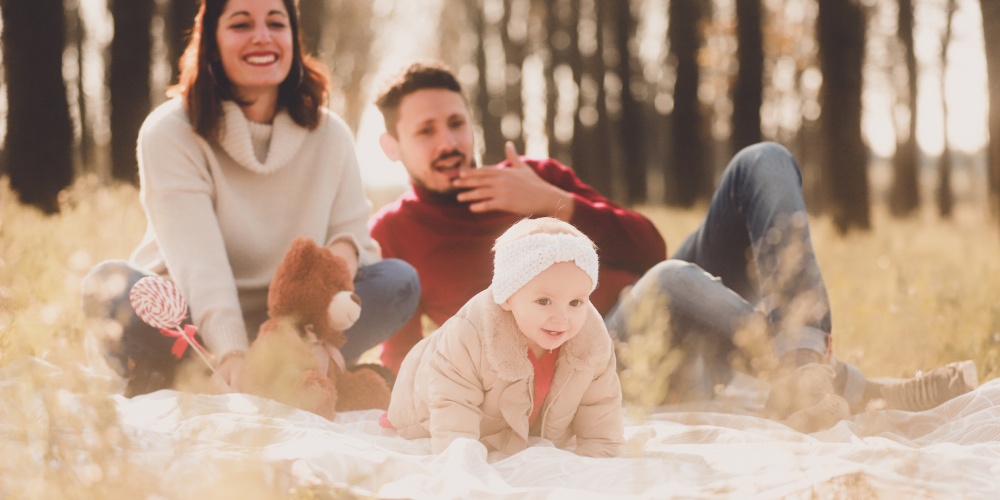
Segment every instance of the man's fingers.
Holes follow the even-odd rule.
[[[508,140],[505,144],[505,152],[507,160],[509,161],[512,167],[520,167],[524,165],[520,160],[520,156],[517,151],[513,142]]]
[[[492,211],[493,209],[491,205],[493,203],[488,200],[469,204],[469,211],[476,213]]]
[[[455,180],[455,185],[462,187],[466,187],[473,188],[485,185],[491,182],[494,177],[500,173],[499,170],[492,168],[482,168],[480,169],[471,170],[463,172],[462,176]]]
[[[458,193],[457,197],[458,201],[465,202],[474,202],[488,199],[492,196],[486,188],[475,188],[477,189],[472,189]]]

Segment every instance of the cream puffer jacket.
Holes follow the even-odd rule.
[[[474,297],[454,316],[410,351],[403,362],[392,393],[388,417],[401,436],[410,439],[431,437],[432,451],[439,454],[456,438],[478,439],[490,449],[512,454],[526,449],[529,432],[529,416],[532,410],[534,369],[527,355],[528,343],[516,326],[513,316],[493,302],[491,289],[487,289]],[[541,409],[540,435],[562,449],[575,446],[575,453],[586,456],[618,456],[623,444],[622,396],[612,341],[598,312],[590,305],[590,311],[580,333],[561,347],[550,389]]]

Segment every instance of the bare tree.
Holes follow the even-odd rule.
[[[333,75],[334,93],[343,97],[343,106],[338,110],[349,127],[356,132],[369,99],[365,93],[368,82],[378,67],[378,59],[373,54],[376,24],[381,20],[374,14],[372,1],[342,0],[335,0],[326,4],[323,42],[318,51],[319,56],[328,61]]]
[[[476,92],[476,105],[483,138],[483,161],[487,164],[496,163],[504,159],[503,145],[505,141],[502,130],[501,122],[505,107],[503,92],[504,83],[494,80],[504,76],[493,74],[489,67],[496,67],[498,63],[505,64],[505,60],[499,62],[496,58],[504,58],[501,47],[497,50],[499,42],[499,26],[487,22],[483,6],[483,0],[467,0],[468,12],[471,17],[470,22],[474,32],[478,34],[478,49],[476,53],[476,64],[479,76]]]
[[[504,95],[504,109],[501,118],[502,131],[505,139],[513,142],[517,150],[523,153],[525,144],[523,129],[524,119],[522,91],[524,61],[526,56],[528,0],[504,0],[504,11],[498,31],[502,42],[505,60],[504,69],[505,90]]]
[[[835,224],[842,233],[853,228],[870,229],[869,187],[867,175],[868,153],[863,141],[861,128],[862,94],[862,72],[865,52],[866,12],[858,0],[819,0],[817,24],[821,70],[824,78],[821,101],[821,122],[826,140],[822,162],[829,207]]]
[[[644,151],[644,133],[642,104],[634,93],[635,87],[643,84],[640,73],[636,71],[633,53],[630,47],[635,42],[636,32],[636,18],[631,8],[632,2],[624,0],[612,3],[608,16],[613,15],[614,41],[618,66],[614,69],[620,82],[620,110],[619,128],[621,139],[622,159],[622,171],[624,176],[626,201],[630,203],[644,202],[648,199],[646,165]]]
[[[697,56],[703,42],[702,23],[708,3],[704,0],[672,0],[669,5],[669,25],[667,34],[671,56],[676,67],[676,82],[674,88],[674,106],[672,116],[672,155],[665,169],[667,203],[687,207],[708,196],[712,190],[712,175],[706,161],[707,144],[702,134],[705,123],[698,97],[698,87],[700,79],[700,70]]]
[[[326,0],[298,0],[298,7],[300,14],[301,39],[305,53],[314,55],[318,53],[321,46],[327,14]]]
[[[194,19],[200,3],[198,0],[169,0],[165,14],[165,28],[166,34],[167,56],[171,65],[171,75],[170,82],[176,82],[179,70],[179,61],[190,37]]]
[[[154,0],[113,0],[111,7],[114,23],[114,37],[111,43],[111,60],[109,76],[112,177],[117,180],[138,184],[138,171],[135,149],[139,130],[151,107],[150,65],[152,48],[150,29],[155,6]]]
[[[954,206],[954,197],[951,184],[951,176],[953,168],[953,160],[950,148],[950,142],[948,128],[948,101],[946,97],[946,77],[948,65],[947,53],[950,45],[952,30],[952,21],[957,8],[957,0],[946,0],[945,30],[941,37],[940,56],[941,67],[940,90],[942,107],[943,139],[943,148],[938,160],[937,170],[938,174],[938,180],[936,192],[936,197],[939,213],[943,218],[951,217]]]
[[[568,70],[573,74],[574,81],[578,80],[579,66],[578,33],[577,28],[579,12],[578,0],[535,0],[543,3],[543,11],[547,13],[545,28],[547,37],[548,63],[545,68],[546,94],[546,121],[545,128],[548,139],[549,156],[567,164],[571,164],[571,154],[568,141],[561,140],[558,130],[558,107],[560,94],[559,85],[559,75]]]
[[[65,12],[62,0],[0,0],[0,15],[3,21],[2,42],[4,71],[8,101],[6,147],[6,170],[12,189],[16,192],[21,203],[36,207],[49,215],[59,212],[58,194],[73,181],[72,143],[73,135],[65,84],[62,71],[62,59],[65,46]]]
[[[989,98],[988,126],[989,130],[988,159],[988,173],[990,200],[995,214],[1000,215],[1000,2],[993,0],[980,0],[982,14],[985,52],[987,63]]]
[[[82,17],[80,1],[73,1],[66,4],[67,26],[67,34],[70,45],[75,49],[75,58],[76,72],[75,79],[66,83],[75,90],[76,119],[78,134],[78,140],[76,150],[76,157],[77,171],[90,171],[93,165],[93,156],[96,149],[96,144],[88,118],[88,101],[84,75],[86,63],[86,42],[88,34]]]
[[[744,147],[762,141],[760,112],[763,98],[763,66],[764,60],[762,26],[762,12],[760,0],[743,0],[736,2],[737,30],[738,71],[733,86],[733,104],[731,149],[734,154]]]
[[[578,27],[580,34],[578,49],[580,61],[580,70],[577,74],[578,101],[574,124],[574,131],[571,149],[573,166],[583,180],[602,193],[611,193],[614,168],[610,153],[613,139],[608,126],[607,95],[605,84],[605,73],[606,69],[603,58],[604,51],[601,12],[595,0],[580,0],[580,20]]]
[[[916,136],[918,109],[917,104],[918,80],[913,31],[914,25],[913,0],[898,0],[897,35],[901,43],[907,77],[905,89],[906,101],[906,108],[909,114],[909,124],[907,136],[902,142],[897,141],[896,151],[893,160],[893,179],[890,197],[890,211],[897,216],[908,216],[920,205],[918,161],[919,163],[919,154]]]

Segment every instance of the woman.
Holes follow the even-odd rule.
[[[176,282],[188,302],[190,317],[206,347],[215,355],[217,372],[230,387],[238,388],[243,355],[265,316],[268,285],[290,242],[297,236],[311,237],[347,261],[363,306],[360,319],[347,332],[348,340],[342,351],[348,363],[395,332],[412,315],[419,297],[419,282],[413,268],[399,259],[380,260],[379,249],[368,236],[366,224],[371,207],[365,198],[351,135],[343,122],[324,107],[328,95],[326,70],[320,63],[302,54],[295,0],[204,0],[196,16],[191,39],[182,58],[179,82],[167,92],[173,98],[149,114],[138,136],[138,156],[141,185],[140,198],[147,217],[147,232],[128,262],[113,261],[100,264],[85,280],[86,309],[114,318],[122,327],[121,343],[110,343],[109,354],[133,380],[130,393],[148,392],[172,383],[171,340],[141,322],[128,305],[128,289],[145,274],[160,274]]]

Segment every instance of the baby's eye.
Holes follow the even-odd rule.
[[[583,301],[579,299],[575,299],[570,302],[571,307],[580,307],[582,304],[583,306]]]
[[[540,305],[545,306],[550,304],[551,303],[550,299],[546,298],[540,298],[535,301],[535,302]]]

